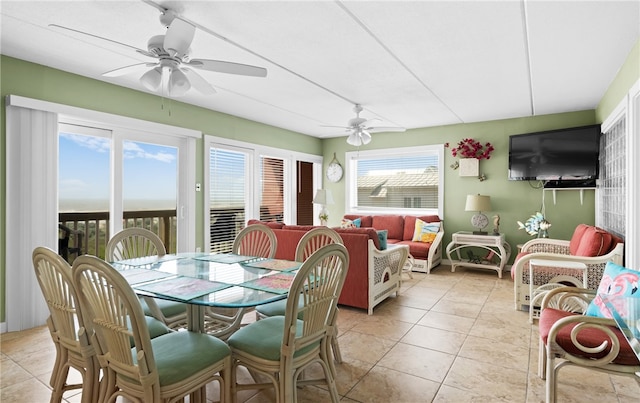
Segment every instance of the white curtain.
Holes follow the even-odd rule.
[[[49,313],[36,279],[31,258],[33,249],[37,246],[47,246],[57,251],[58,245],[57,190],[58,118],[56,113],[47,112],[14,106],[8,100],[6,110],[6,277],[5,292],[6,331],[17,331],[43,325]],[[32,178],[27,182],[23,178]]]

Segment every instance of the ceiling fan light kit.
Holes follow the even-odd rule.
[[[174,11],[162,8],[160,19],[162,26],[166,28],[166,35],[153,35],[147,43],[147,50],[140,49],[133,46],[74,29],[50,23],[50,27],[64,30],[105,41],[133,50],[139,54],[155,59],[155,62],[145,62],[119,68],[103,73],[103,77],[115,77],[129,74],[145,72],[140,77],[140,83],[147,89],[154,92],[160,91],[163,96],[179,97],[184,95],[192,88],[205,95],[210,95],[216,92],[212,85],[192,69],[198,69],[222,73],[258,77],[266,77],[268,71],[262,67],[224,61],[204,59],[191,59],[191,52],[190,47],[195,35],[196,26],[176,15]]]
[[[350,132],[349,136],[347,138],[347,144],[358,147],[362,145],[366,145],[370,143],[372,138],[371,132],[382,132],[387,131],[400,132],[404,132],[406,128],[398,127],[379,127],[373,126],[374,122],[381,120],[376,118],[368,120],[359,116],[363,109],[360,104],[355,104],[353,109],[356,114],[356,117],[349,120],[346,127],[340,126],[329,126],[323,125],[323,127],[338,128],[345,129]]]

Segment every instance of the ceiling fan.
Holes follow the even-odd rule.
[[[400,127],[380,127],[373,126],[374,122],[381,120],[377,118],[367,120],[358,115],[364,110],[360,104],[355,104],[353,109],[356,114],[356,117],[349,120],[347,126],[322,126],[325,127],[329,127],[346,129],[350,133],[347,139],[347,143],[354,146],[367,145],[371,140],[371,133],[378,132],[403,132],[407,129]]]
[[[266,68],[231,62],[206,59],[191,59],[190,46],[195,35],[195,26],[176,15],[172,10],[161,9],[160,23],[167,28],[166,34],[150,37],[146,51],[120,42],[55,24],[49,24],[50,27],[64,30],[110,42],[127,48],[145,56],[155,59],[154,61],[139,63],[115,69],[101,74],[106,77],[114,77],[128,74],[145,72],[140,76],[140,82],[148,89],[152,91],[160,91],[164,94],[175,97],[185,95],[189,89],[193,88],[203,94],[210,95],[216,92],[212,85],[192,69],[197,69],[224,73],[258,77],[266,77],[267,72]]]

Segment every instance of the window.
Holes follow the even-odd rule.
[[[312,164],[313,186],[304,187],[304,201],[307,200],[310,208],[314,190],[320,186],[322,157],[273,148],[227,139],[205,136],[205,160],[209,164],[205,168],[205,190],[209,196],[205,203],[205,249],[214,252],[230,252],[236,235],[246,224],[249,219],[256,219],[296,224],[299,193],[303,188],[299,184],[297,166],[302,162]]]
[[[346,212],[355,214],[376,213],[389,213],[422,215],[427,214],[436,214],[442,217],[443,209],[443,180],[442,173],[444,160],[443,153],[444,145],[432,145],[430,146],[351,152],[346,153],[347,183],[347,201]]]

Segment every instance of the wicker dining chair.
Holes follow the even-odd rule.
[[[253,256],[258,257],[271,258],[275,257],[277,246],[277,240],[274,232],[268,226],[259,224],[252,225],[246,227],[238,233],[234,240],[232,248],[232,253],[239,255]],[[240,328],[246,309],[242,308],[230,308],[210,307],[205,307],[204,325],[207,333],[212,334],[221,339],[225,340]]]
[[[84,324],[83,317],[79,306],[77,294],[72,281],[71,267],[57,252],[45,247],[38,247],[33,250],[32,258],[36,276],[50,312],[47,324],[56,349],[56,358],[50,380],[52,391],[50,401],[58,403],[62,401],[63,393],[69,390],[82,388],[82,403],[98,402],[99,390],[100,367],[94,346],[91,341],[91,336]],[[67,384],[69,368],[75,368],[82,376],[82,384]]]
[[[75,259],[73,266],[73,282],[77,290],[83,313],[95,332],[96,348],[99,359],[105,369],[106,382],[104,393],[105,401],[113,402],[118,398],[144,402],[177,401],[189,395],[189,402],[206,402],[206,385],[214,380],[220,383],[220,401],[229,401],[231,359],[230,350],[226,343],[208,334],[185,331],[176,331],[151,339],[145,315],[135,293],[124,277],[108,263],[94,256],[85,255]],[[132,337],[135,346],[129,345]]]
[[[331,325],[337,307],[337,303],[348,271],[349,257],[347,249],[342,244],[330,244],[318,250],[305,261],[296,274],[290,289],[291,295],[302,295],[302,299],[288,298],[285,316],[273,316],[252,323],[238,330],[227,341],[231,348],[233,361],[232,378],[232,394],[235,399],[238,391],[248,389],[260,389],[274,387],[278,403],[288,403],[297,401],[296,389],[298,385],[304,385],[321,383],[326,386],[334,403],[339,400],[335,378],[330,368],[327,343]],[[250,374],[258,373],[266,376],[270,382],[241,384],[237,384],[237,369],[241,366],[247,368]],[[325,379],[298,379],[306,368],[316,363],[322,367]]]
[[[295,256],[296,261],[303,262],[316,251],[325,246],[331,244],[344,244],[341,236],[333,229],[326,227],[317,227],[305,233],[297,244]],[[256,319],[258,320],[273,316],[284,316],[287,303],[286,299],[262,305],[256,306]],[[337,363],[342,363],[342,359],[337,337],[338,332],[337,325],[338,309],[331,323],[328,346],[330,345],[333,352],[333,357]],[[336,371],[332,361],[330,361],[331,369],[335,377]]]
[[[105,252],[106,260],[110,262],[148,256],[156,256],[161,257],[166,254],[166,249],[161,239],[153,232],[143,228],[135,227],[124,229],[113,236],[107,244]],[[140,300],[145,314],[152,316],[163,322],[172,329],[186,328],[187,324],[187,306],[183,303],[148,297],[141,297]]]

